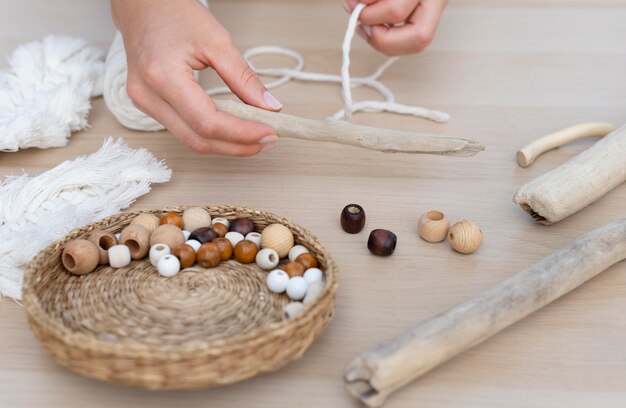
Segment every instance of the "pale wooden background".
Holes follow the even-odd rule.
[[[515,149],[541,135],[577,122],[600,120],[621,124],[626,120],[626,0],[452,0],[435,41],[426,54],[402,60],[383,77],[401,101],[449,111],[454,119],[446,126],[390,115],[358,115],[356,122],[475,138],[486,144],[489,150],[469,159],[428,156],[392,156],[340,146],[282,140],[276,150],[254,159],[207,158],[189,152],[167,133],[143,134],[123,129],[106,110],[101,100],[95,101],[90,130],[74,136],[68,149],[0,154],[0,174],[40,172],[77,155],[96,150],[106,135],[123,136],[132,146],[146,146],[175,170],[172,181],[139,200],[135,208],[197,203],[208,204],[236,203],[273,211],[313,230],[335,256],[342,270],[335,320],[301,360],[278,372],[220,389],[200,392],[155,393],[112,386],[80,377],[58,366],[38,345],[28,329],[23,309],[9,299],[0,302],[0,406],[116,407],[217,406],[232,407],[357,406],[344,390],[341,377],[344,366],[356,354],[486,288],[538,260],[585,231],[624,215],[625,190],[623,186],[572,218],[552,227],[536,226],[510,201],[517,187],[586,148],[592,141],[579,142],[543,157],[528,169],[519,169],[514,160]],[[527,319],[423,377],[394,396],[387,407],[622,406],[626,403],[626,266],[622,263]],[[295,48],[305,55],[308,70],[339,72],[339,47],[346,20],[339,0],[294,1],[213,0],[213,10],[231,30],[241,49],[260,44],[276,44]],[[65,0],[52,2],[0,1],[0,52],[7,53],[20,43],[51,33],[70,33],[107,45],[114,33],[106,0]],[[456,255],[446,244],[427,244],[418,238],[415,227],[419,215],[430,207],[444,210],[452,220],[470,219],[481,225],[486,237],[484,246],[473,256]],[[399,234],[399,249],[391,259],[376,259],[365,250],[366,232],[351,237],[338,228],[338,211],[349,202],[362,203],[368,214],[367,230],[383,226]],[[341,107],[336,86],[294,83],[275,91],[289,113],[321,118]],[[383,60],[357,39],[353,59],[354,73],[367,73]]]

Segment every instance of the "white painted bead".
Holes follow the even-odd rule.
[[[244,240],[244,235],[238,232],[230,231],[232,232],[228,232],[225,236],[225,238],[229,240],[234,248],[238,242]]]
[[[308,284],[304,278],[299,276],[296,276],[289,279],[286,290],[288,296],[293,300],[299,300],[303,299],[306,293],[307,288]]]
[[[187,231],[188,230],[184,230],[182,231],[186,241],[187,239],[188,241],[190,234],[191,236],[191,232]]]
[[[220,223],[224,225],[228,228],[229,228],[230,224],[228,220],[224,218],[216,218],[212,220],[212,225],[217,224],[215,223]]]
[[[304,253],[309,253],[309,250],[305,247],[301,245],[296,245],[290,249],[288,256],[290,261],[294,262],[298,256]]]
[[[154,245],[150,248],[149,255],[150,262],[153,266],[157,266],[159,260],[162,256],[170,254],[171,250],[169,246],[165,244],[160,243]]]
[[[301,313],[304,309],[304,304],[300,302],[291,302],[283,307],[283,311],[285,318],[289,318],[290,319],[294,318]]]
[[[129,265],[131,261],[131,256],[129,248],[125,245],[114,245],[108,249],[109,265],[114,268],[121,268]]]
[[[276,269],[269,273],[266,279],[267,285],[271,292],[278,293],[283,293],[286,289],[290,279],[288,275],[284,270]]]
[[[303,302],[306,305],[312,302],[322,294],[324,290],[324,283],[320,281],[316,281],[308,285],[305,296]]]
[[[261,246],[261,234],[260,234],[256,232],[249,232],[245,237],[245,239],[250,241],[254,243],[259,249]]]
[[[262,269],[267,270],[271,270],[275,268],[278,264],[280,259],[277,252],[270,248],[266,248],[259,251],[256,256],[256,262],[258,266]]]
[[[323,273],[320,269],[316,268],[311,268],[306,270],[303,276],[309,285],[310,284],[314,282],[322,282],[324,277]]]
[[[188,240],[184,243],[192,247],[195,251],[197,253],[199,249],[202,244],[198,241],[196,240]]]
[[[165,277],[172,277],[176,275],[180,270],[180,261],[176,256],[169,254],[170,255],[165,255],[159,259],[157,267],[159,274]]]

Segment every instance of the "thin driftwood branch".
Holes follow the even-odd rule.
[[[560,166],[522,186],[512,200],[519,205],[536,221],[548,225],[562,220],[592,203],[619,185],[626,181],[626,126],[622,126],[597,142],[591,147]]]
[[[539,156],[548,151],[559,147],[576,140],[591,137],[601,137],[605,136],[614,130],[614,126],[608,123],[594,122],[588,122],[575,125],[544,136],[536,140],[525,146],[517,152],[516,159],[519,165],[524,168],[530,166]]]
[[[449,310],[408,330],[399,336],[356,357],[347,367],[345,378],[349,392],[370,407],[380,406],[390,394],[430,370],[466,350],[476,345],[570,291],[626,257],[626,218],[608,224],[581,236],[566,246],[532,266],[522,271],[489,290],[456,306]]]
[[[448,137],[441,137],[427,134],[392,130],[356,125],[346,122],[308,119],[281,113],[271,112],[233,101],[223,100],[214,100],[219,109],[233,115],[246,119],[260,121],[268,124],[276,130],[279,136],[305,140],[331,142],[385,152],[420,153],[456,156],[472,156],[483,150],[484,146],[472,140]]]

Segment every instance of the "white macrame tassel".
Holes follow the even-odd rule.
[[[109,138],[98,152],[64,162],[52,169],[34,177],[25,175],[8,177],[0,185],[0,295],[20,299],[23,273],[20,267],[28,262],[41,250],[73,229],[118,212],[129,206],[139,197],[149,192],[151,183],[161,183],[169,181],[172,173],[163,162],[157,160],[147,149],[132,149],[120,139],[116,140]]]
[[[0,151],[14,152],[19,149],[60,147],[66,146],[71,133],[88,127],[87,117],[91,107],[90,98],[102,94],[102,79],[104,67],[104,52],[81,39],[62,36],[47,36],[41,41],[24,44],[15,50],[9,60],[9,69],[0,72]]]

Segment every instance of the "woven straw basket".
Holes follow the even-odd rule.
[[[270,293],[265,283],[267,273],[253,264],[247,266],[230,259],[212,270],[196,266],[189,268],[172,278],[162,278],[147,259],[134,261],[126,268],[116,269],[101,265],[91,274],[77,276],[66,273],[60,261],[64,244],[98,228],[118,233],[141,212],[118,214],[76,230],[44,250],[27,266],[23,297],[31,328],[42,345],[63,365],[81,374],[108,382],[160,390],[207,388],[237,382],[261,373],[273,371],[293,360],[298,359],[326,327],[333,313],[337,286],[337,267],[327,251],[314,236],[304,229],[270,213],[232,206],[205,207],[211,215],[232,219],[242,215],[253,219],[258,232],[274,222],[284,224],[293,231],[296,242],[305,246],[316,256],[325,275],[325,291],[298,316],[287,321],[283,316],[282,307],[289,302],[287,296]],[[159,215],[169,211],[181,213],[187,208],[182,206],[160,210],[142,211]]]

